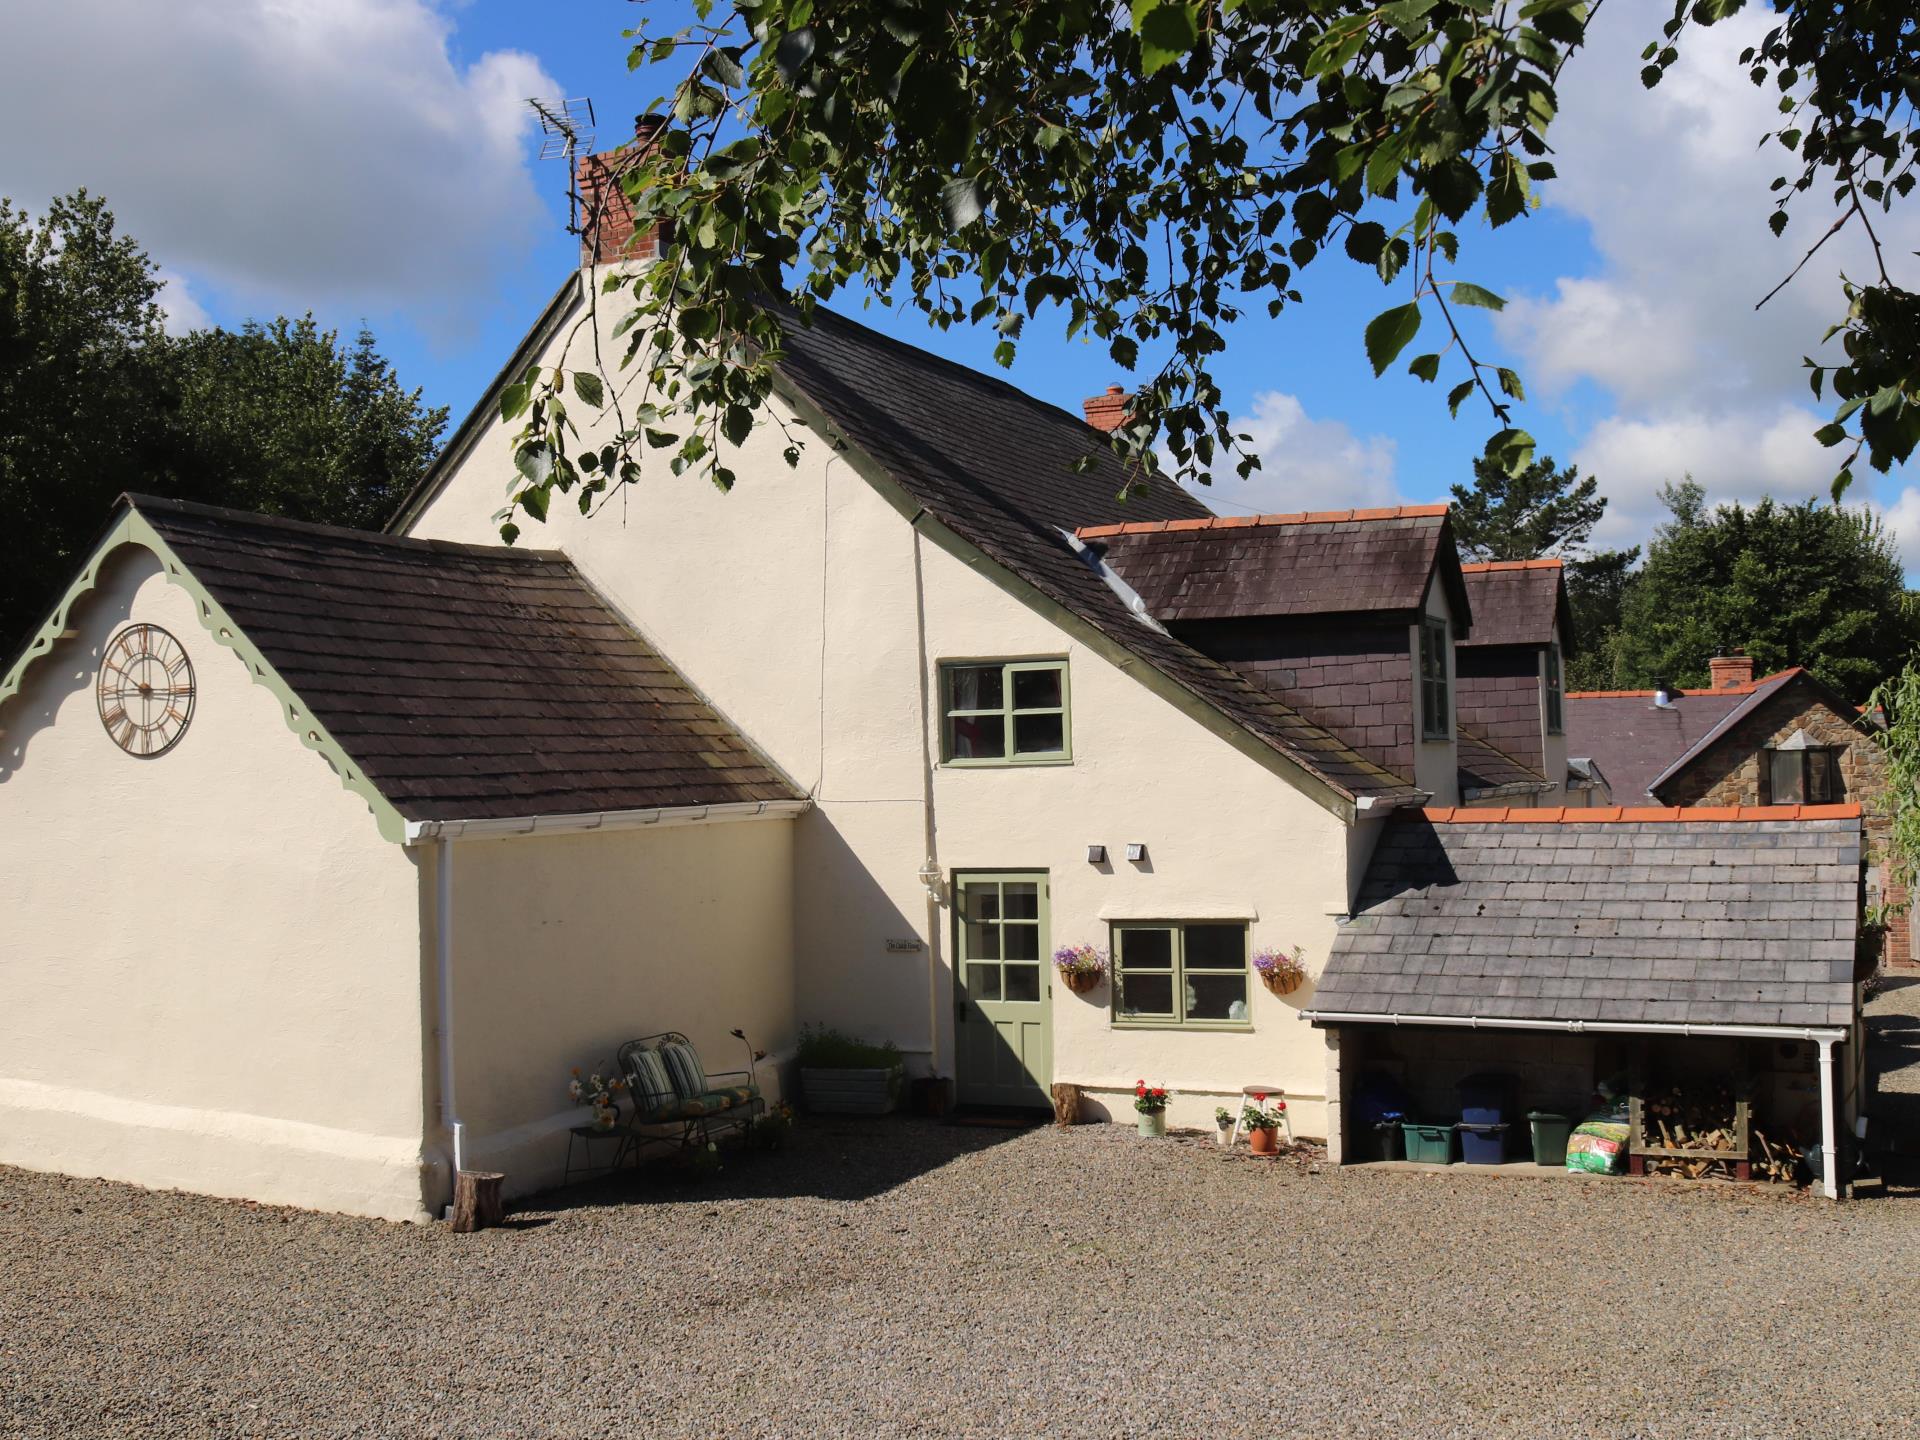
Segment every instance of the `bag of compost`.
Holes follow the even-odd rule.
[[[1613,1119],[1604,1111],[1590,1116],[1577,1127],[1569,1138],[1565,1164],[1569,1171],[1609,1175],[1623,1173],[1626,1167],[1629,1135],[1629,1125]]]

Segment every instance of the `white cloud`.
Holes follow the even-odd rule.
[[[1876,502],[1870,506],[1885,523],[1910,572],[1920,566],[1920,526],[1920,489],[1910,485],[1902,488],[1891,506]]]
[[[0,191],[33,208],[80,185],[107,198],[122,226],[166,266],[259,304],[406,306],[450,317],[484,297],[487,276],[530,242],[545,219],[522,141],[531,122],[523,98],[557,90],[533,56],[494,51],[463,67],[448,52],[448,22],[423,0],[64,0],[11,7],[0,57]]]
[[[1192,488],[1203,503],[1222,513],[1276,513],[1397,504],[1401,501],[1395,481],[1396,450],[1395,441],[1383,435],[1358,436],[1341,421],[1312,419],[1294,395],[1264,390],[1255,394],[1251,414],[1234,418],[1233,431],[1251,436],[1245,448],[1260,457],[1262,466],[1243,482],[1227,464],[1218,468],[1211,486]]]
[[[157,299],[162,312],[163,328],[167,334],[176,336],[207,327],[211,324],[210,316],[197,298],[192,295],[186,278],[178,273],[163,270],[158,273],[163,286]]]
[[[1659,416],[1618,415],[1602,420],[1590,430],[1572,458],[1584,473],[1599,476],[1610,507],[1592,542],[1606,547],[1639,544],[1667,516],[1658,496],[1663,485],[1690,476],[1704,487],[1711,503],[1754,502],[1768,495],[1787,502],[1825,495],[1834,467],[1833,454],[1813,440],[1810,432],[1821,423],[1812,411],[1789,403],[1770,408],[1711,414],[1684,412]]]

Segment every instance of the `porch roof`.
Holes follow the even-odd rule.
[[[1354,918],[1342,926],[1307,1015],[1477,1018],[1558,1026],[1574,1021],[1659,1025],[1844,1026],[1853,1020],[1853,975],[1861,890],[1861,830],[1858,805],[1707,810],[1431,810],[1391,818],[1368,868]]]

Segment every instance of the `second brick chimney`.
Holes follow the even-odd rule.
[[[1112,385],[1102,394],[1083,400],[1083,411],[1087,423],[1096,430],[1111,432],[1121,427],[1128,419],[1127,412],[1131,397],[1120,385]]]
[[[634,224],[631,205],[621,185],[621,176],[651,149],[667,122],[664,116],[637,115],[634,140],[616,150],[579,158],[576,170],[577,209],[574,219],[582,238],[582,264],[655,259],[660,254],[660,238],[656,229],[633,241]]]
[[[1754,663],[1751,657],[1738,650],[1727,655],[1712,657],[1709,662],[1712,690],[1724,690],[1750,685],[1753,680]]]

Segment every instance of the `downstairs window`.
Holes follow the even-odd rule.
[[[1126,922],[1113,925],[1114,1017],[1116,1024],[1243,1027],[1249,1023],[1247,925],[1240,922]]]

